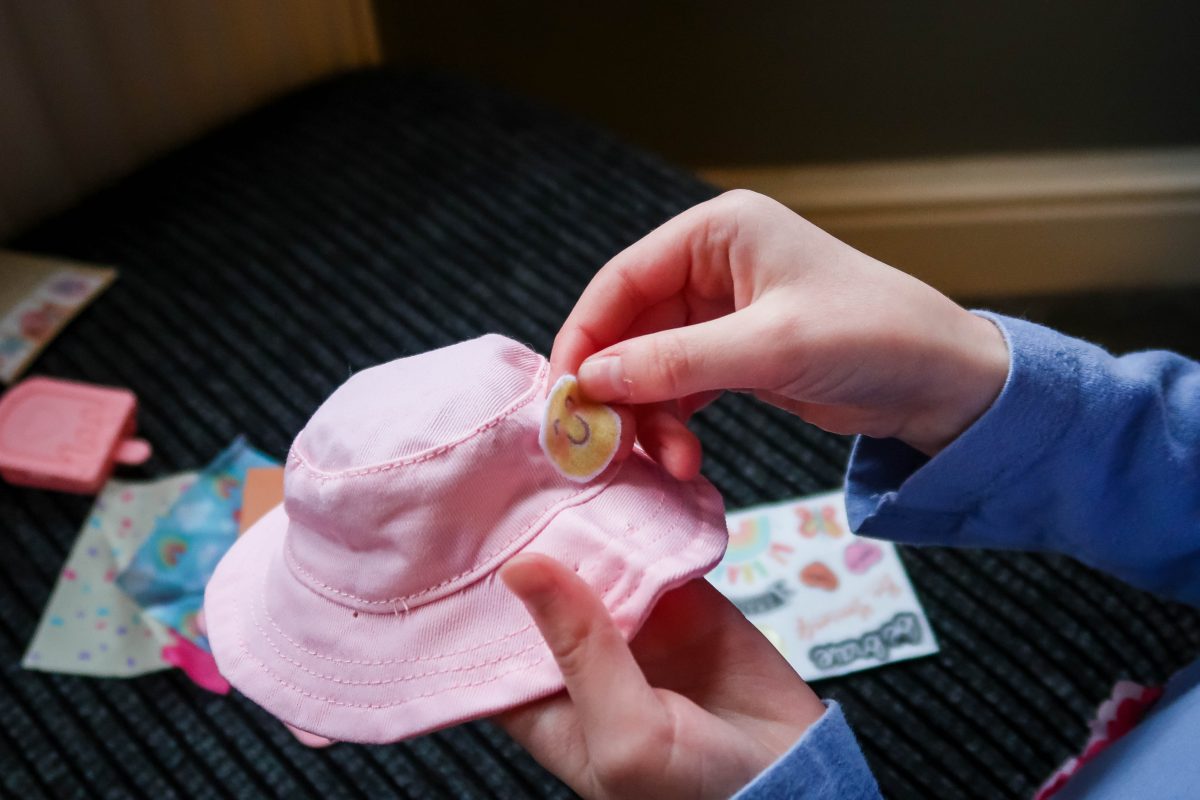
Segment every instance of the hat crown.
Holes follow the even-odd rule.
[[[548,367],[543,357],[503,336],[491,335],[363,370],[337,389],[313,416],[294,442],[285,477],[285,506],[290,520],[284,557],[297,577],[334,601],[359,609],[386,613],[436,599],[493,571],[509,554],[529,539],[559,506],[588,491],[566,481],[543,459],[537,439]]]
[[[297,439],[307,464],[323,472],[335,473],[362,469],[403,459],[449,444],[495,417],[529,389],[544,361],[536,352],[500,335],[490,335],[382,364],[354,374],[319,407]]]

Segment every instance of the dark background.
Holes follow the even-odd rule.
[[[781,3],[768,0],[578,4],[537,0],[508,3],[405,3],[376,0],[377,20],[386,59],[398,65],[437,65],[534,97],[610,128],[627,139],[689,166],[780,163],[1190,144],[1200,141],[1200,4],[1184,2],[966,1]]]

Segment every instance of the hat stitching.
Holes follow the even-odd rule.
[[[417,599],[440,589],[460,579],[481,571],[496,557],[526,537],[533,531],[548,524],[553,517],[546,518],[547,514],[557,506],[562,506],[559,512],[591,498],[576,499],[586,492],[597,494],[610,483],[615,470],[602,482],[585,486],[563,498],[557,499],[537,514],[534,521],[480,560],[476,565],[458,574],[411,594],[376,600],[369,599],[344,591],[325,583],[310,572],[300,563],[289,541],[284,545],[288,566],[296,570],[305,581],[341,597],[368,605],[393,605],[398,602]]]
[[[276,622],[264,604],[262,610],[264,616],[275,630],[290,644],[297,649],[309,655],[335,663],[363,666],[382,666],[439,660],[471,652],[519,635],[535,626],[533,622],[517,630],[462,649],[434,655],[378,660],[339,659],[308,648],[291,638]]]
[[[312,693],[284,679],[270,669],[269,665],[261,661],[248,650],[244,641],[239,637],[240,649],[261,672],[277,683],[309,699],[339,706],[375,710],[394,707],[459,689],[476,687],[495,682],[511,674],[532,669],[546,660],[546,656],[542,656],[533,661],[477,681],[455,684],[388,703],[352,703]]]
[[[304,653],[334,663],[361,666],[382,666],[439,660],[469,653],[517,636],[534,627],[534,623],[530,623],[514,631],[462,649],[434,655],[378,660],[339,659],[305,647],[287,635],[264,607],[263,615],[277,632],[292,646]]]
[[[509,660],[539,647],[543,643],[540,638],[520,650],[475,663],[435,669],[430,671],[397,677],[364,681],[345,680],[331,674],[323,674],[306,667],[303,663],[288,656],[279,648],[259,623],[252,609],[251,618],[257,630],[279,657],[312,676],[338,684],[350,686],[373,686],[407,682],[436,675],[469,671]],[[533,626],[526,627],[493,641],[500,641],[516,637]]]
[[[450,685],[389,703],[353,703],[316,694],[308,691],[286,680],[271,670],[270,666],[255,656],[248,648],[244,637],[239,632],[238,641],[239,648],[253,667],[277,683],[309,699],[337,706],[374,710],[394,707],[459,689],[476,687],[493,683],[515,673],[534,669],[547,659],[544,655],[533,661],[523,664],[481,680]],[[684,548],[680,555],[692,549],[700,540],[695,540]],[[614,616],[621,610],[618,603],[610,611]]]
[[[399,664],[434,661],[474,651],[519,635],[533,627],[532,623],[511,633],[460,650],[437,654],[405,658],[375,660],[341,659],[324,654],[306,647],[288,635],[273,618],[264,603],[261,607],[264,616],[279,635],[292,646],[303,653],[334,663],[349,664],[361,666],[383,666]],[[651,523],[660,516],[666,500],[666,492],[661,488],[662,476],[656,475],[660,483],[659,496],[653,511],[645,522]],[[658,529],[654,535],[644,541],[644,545],[652,544],[674,533],[680,523],[678,519],[669,528]],[[635,528],[627,524],[622,531],[620,539],[625,540],[629,538]],[[603,594],[607,592],[615,582],[615,579],[598,590]],[[693,500],[698,500],[694,487],[686,487],[693,490],[688,493]],[[275,648],[277,652],[287,660],[292,660]],[[255,620],[256,627],[266,634]]]
[[[677,516],[669,526],[661,530],[652,537],[641,543],[648,546],[674,533],[680,526],[681,520]],[[612,605],[616,608],[624,604],[637,590],[641,584],[641,580],[631,582],[623,594],[611,600]],[[616,584],[620,577],[619,575],[613,575],[603,586],[596,589],[597,593],[602,597]],[[620,539],[628,539],[633,530],[632,526],[627,526]],[[665,491],[660,495],[659,510],[665,503]],[[606,550],[610,547],[613,540],[610,540],[604,544],[602,550]]]
[[[278,634],[292,646],[307,654],[330,662],[363,666],[381,666],[437,660],[470,652],[518,635],[533,627],[533,623],[515,631],[461,650],[431,655],[374,661],[351,659],[341,659],[324,654],[306,647],[288,635],[274,619],[264,603],[261,607],[265,617]],[[645,520],[645,524],[651,524],[659,517],[666,503],[666,492],[661,488],[662,475],[656,475],[660,483],[659,497],[652,512]],[[644,543],[648,544],[653,543],[673,532],[678,526],[678,519],[668,529],[661,530]],[[634,529],[628,523],[623,530],[620,538],[627,539]]]
[[[298,448],[303,432],[298,436],[289,452],[289,458],[319,481],[323,483],[328,481],[380,473],[430,460],[439,456],[500,424],[504,420],[537,398],[548,369],[548,362],[544,361],[527,392],[507,409],[492,419],[478,426],[458,439],[430,450],[400,459],[368,467],[332,472],[324,471],[308,462]]]
[[[363,666],[382,666],[406,663],[429,662],[466,653],[519,636],[534,627],[533,623],[509,633],[465,649],[442,654],[376,661],[348,660],[334,658],[302,646],[282,630],[271,614],[262,596],[265,589],[265,583],[259,595],[259,602],[253,604],[253,609],[259,610],[279,635],[292,645],[306,654],[336,663],[345,663]],[[411,679],[410,678],[364,682],[339,681],[331,677],[314,672],[285,654],[276,646],[269,633],[262,628],[252,611],[251,616],[255,626],[279,656],[314,676],[352,685],[373,685]],[[642,544],[649,545],[675,533],[682,521],[677,518],[668,527],[660,529]],[[665,504],[666,492],[660,492],[660,499],[654,511],[646,520],[647,524],[652,523],[659,515]],[[619,577],[615,576],[602,586],[595,587],[596,591],[603,596],[614,586]],[[633,583],[622,596],[612,599],[613,604],[622,604],[639,584]],[[628,539],[634,528],[627,524],[620,538]],[[587,581],[586,568],[581,572],[578,566],[576,570]],[[489,664],[505,659],[501,658],[482,663]],[[605,543],[601,550],[609,549],[610,543]],[[441,670],[424,674],[426,675],[439,674]]]

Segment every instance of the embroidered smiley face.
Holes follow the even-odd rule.
[[[572,481],[585,482],[597,476],[610,464],[620,445],[621,435],[620,416],[611,408],[602,404],[588,402],[582,398],[576,378],[566,374],[558,380],[550,390],[540,431],[540,443],[544,452],[559,472]]]

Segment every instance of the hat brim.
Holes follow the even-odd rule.
[[[452,595],[412,608],[395,608],[384,614],[356,611],[315,592],[292,574],[284,556],[288,517],[280,504],[246,532],[222,559],[206,590],[205,605],[209,640],[220,672],[232,685],[279,719],[305,731],[336,740],[375,743],[395,741],[509,709],[549,695],[562,688],[561,676],[549,651],[525,609],[493,572]],[[609,484],[588,502],[562,510],[521,551],[544,553],[571,567],[599,594],[624,636],[632,638],[663,593],[709,571],[723,555],[728,538],[720,496],[705,479],[678,483],[637,451],[615,469]]]

